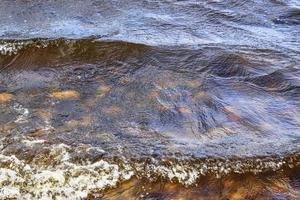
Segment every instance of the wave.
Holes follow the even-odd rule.
[[[5,1],[1,2],[1,22],[0,38],[5,39],[26,39],[34,37],[45,38],[55,38],[59,37],[80,39],[85,37],[96,36],[104,39],[119,40],[156,46],[162,45],[169,46],[189,45],[195,47],[207,44],[245,45],[263,48],[270,48],[275,49],[284,48],[300,50],[293,43],[299,43],[299,31],[293,26],[299,24],[297,3],[290,1],[266,1],[262,2],[244,1],[239,2],[232,0],[228,3],[219,1],[205,2],[186,1],[182,2],[157,2],[153,1],[145,2],[103,2],[99,3],[92,0],[76,2],[68,2],[64,1],[64,5],[58,2],[53,3],[45,2],[33,2],[29,5],[23,2]],[[41,20],[44,16],[48,20]],[[290,26],[287,30],[285,25]]]
[[[278,92],[286,92],[295,90],[295,91],[300,89],[300,86],[298,82],[296,81],[294,81],[287,76],[285,75],[289,73],[286,73],[278,71],[276,71],[272,73],[267,75],[256,77],[254,77],[246,79],[246,81],[248,81],[258,86],[259,87],[261,87],[271,91]],[[295,92],[293,93],[298,94],[298,92]]]
[[[59,39],[40,39],[23,40],[0,40],[0,64],[2,69],[13,68],[31,68],[35,66],[56,66],[57,64],[70,63],[78,61],[85,62],[101,61],[106,62],[112,62],[113,59],[122,60],[122,59],[130,56],[134,57],[144,53],[149,47],[141,44],[137,44],[119,41],[98,41],[94,39],[67,39],[63,38]]]
[[[156,159],[151,157],[140,159],[128,159],[120,157],[110,158],[106,157],[91,160],[86,156],[94,152],[103,152],[103,150],[92,147],[88,145],[70,146],[63,144],[48,144],[42,140],[32,140],[23,138],[19,141],[19,145],[23,145],[28,152],[28,148],[34,151],[39,148],[41,152],[36,154],[33,158],[24,160],[18,158],[22,155],[0,155],[0,173],[1,177],[0,186],[0,198],[35,199],[47,198],[76,199],[86,198],[91,193],[99,192],[116,186],[133,178],[141,179],[145,179],[151,182],[159,181],[176,182],[186,186],[196,185],[200,179],[206,176],[214,176],[218,178],[235,174],[240,174],[251,173],[256,174],[269,172],[297,167],[300,163],[300,154],[292,154],[285,157],[227,158],[207,158],[203,159],[191,158],[187,159],[181,158],[170,158]]]
[[[0,40],[0,64],[1,70],[10,69],[35,69],[41,67],[49,67],[53,68],[60,66],[83,63],[108,65],[132,64],[135,65],[164,65],[165,69],[190,73],[193,70],[202,73],[206,72],[210,74],[222,77],[239,76],[243,77],[259,75],[256,72],[258,67],[261,68],[266,65],[274,65],[275,58],[277,62],[286,62],[284,59],[292,63],[298,60],[297,53],[292,51],[285,53],[276,50],[255,48],[248,46],[225,45],[215,44],[206,44],[196,48],[192,46],[162,46],[164,45],[153,46],[125,41],[108,40],[91,37],[91,38],[74,39],[60,38],[54,39],[48,38],[39,38],[24,40]]]
[[[79,199],[88,197],[92,193],[102,192],[134,179],[180,184],[187,187],[197,185],[202,179],[210,176],[217,177],[230,177],[236,174],[261,174],[298,168],[299,164],[299,114],[298,67],[293,65],[299,61],[293,55],[270,49],[262,49],[245,46],[204,45],[198,48],[192,48],[185,46],[152,46],[121,41],[104,41],[93,38],[79,39],[61,39],[1,40],[0,106],[1,110],[0,121],[3,132],[1,136],[0,175],[0,198],[21,198],[34,199],[59,197]]]
[[[264,194],[272,187],[266,182],[272,182],[283,173],[284,187],[275,181],[274,192],[293,190],[299,182],[300,148],[300,91],[299,54],[300,50],[299,23],[299,2],[292,0],[248,1],[244,0],[216,1],[101,1],[89,0],[67,1],[11,1],[5,0],[0,2],[0,199],[84,199],[97,194],[96,199],[106,192],[117,188],[118,195],[131,192],[135,195],[147,191],[143,187],[148,183],[152,186],[159,182],[158,187],[171,184],[180,185],[180,191],[190,191],[200,185],[206,197],[211,176],[216,185],[215,194],[230,185],[233,177],[240,180],[250,176],[263,180],[266,186],[245,181],[249,191],[257,196],[235,196],[219,199],[257,199],[260,188]],[[289,175],[291,171],[298,173],[293,188]],[[120,185],[140,189],[123,191]],[[295,199],[300,196],[298,191],[293,191]],[[242,184],[237,187],[239,191],[245,189]],[[141,200],[148,196],[139,196]]]

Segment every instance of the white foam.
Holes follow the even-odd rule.
[[[250,172],[258,173],[266,169],[277,170],[287,163],[284,161],[265,161],[257,159],[252,162],[248,162],[224,160],[225,161],[204,160],[203,163],[196,163],[192,164],[188,162],[172,161],[161,160],[157,160],[152,158],[150,162],[143,162],[127,163],[125,158],[122,158],[122,162],[113,162],[106,160],[99,160],[93,163],[86,159],[79,163],[75,163],[72,159],[74,154],[79,153],[89,152],[91,149],[90,145],[81,145],[77,147],[73,147],[63,144],[56,144],[47,146],[46,144],[42,148],[48,150],[46,158],[51,163],[45,163],[44,156],[37,156],[35,162],[31,163],[27,163],[13,155],[9,156],[0,154],[0,199],[10,198],[23,199],[81,199],[85,198],[91,193],[116,186],[120,182],[131,179],[135,175],[141,174],[141,177],[147,177],[149,181],[154,180],[158,177],[164,178],[172,182],[178,182],[186,186],[195,184],[201,176],[209,174],[214,174],[218,177],[231,172],[239,173]],[[20,141],[30,147],[37,145],[44,144],[44,140],[34,140],[24,137]]]
[[[45,125],[42,129],[44,131],[49,133],[50,132],[53,130],[54,130],[54,128],[51,124],[50,120],[49,119],[45,119],[44,121]]]
[[[15,103],[13,106],[14,110],[18,113],[19,113],[19,114],[16,120],[15,119],[15,123],[22,123],[26,122],[29,115],[29,110],[22,105],[18,103]]]
[[[80,165],[70,162],[70,156],[68,151],[70,147],[63,144],[49,146],[50,151],[51,150],[49,154],[53,157],[53,161],[59,164],[55,166],[45,166],[29,165],[13,156],[0,155],[0,166],[4,166],[0,170],[0,199],[8,198],[27,199],[51,199],[55,197],[57,199],[81,199],[87,197],[88,194],[94,190],[100,190],[109,187],[113,187],[120,181],[130,179],[133,175],[132,169],[128,166],[123,166],[122,169],[117,165],[103,160],[90,164],[89,163]],[[42,141],[30,141],[29,144],[38,144]],[[28,141],[24,140],[22,142],[28,143]]]
[[[0,195],[1,199],[12,198],[21,199],[20,192],[20,190],[18,188],[9,186],[5,186],[1,188],[0,191]]]
[[[18,41],[14,42],[8,42],[1,44],[0,45],[0,54],[5,55],[10,55],[10,56],[18,53],[18,51],[22,49],[28,45],[32,43],[32,41]]]
[[[155,165],[155,164],[150,166],[151,170],[158,174],[162,177],[169,179],[171,181],[177,181],[182,184],[187,186],[190,185],[194,184],[195,182],[200,176],[201,175],[199,170],[196,169],[198,168],[191,168],[183,165],[177,164],[172,164],[172,166],[170,167],[168,167],[160,165]],[[151,174],[149,173],[148,175],[150,179],[151,178]]]
[[[37,144],[41,144],[45,142],[45,140],[31,140],[25,139],[21,141],[23,142],[21,143],[23,143],[28,146],[33,146]]]

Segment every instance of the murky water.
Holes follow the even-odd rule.
[[[0,8],[0,198],[33,199],[300,199],[299,167],[300,161],[300,2],[295,0],[283,1],[278,0],[258,1],[99,1],[95,0],[77,1],[39,1],[1,0]]]

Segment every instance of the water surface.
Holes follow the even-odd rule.
[[[0,1],[0,158],[0,197],[23,199],[83,199],[207,199],[299,199],[300,123],[300,56],[300,5],[298,1],[268,0],[264,1],[130,1],[14,1]]]

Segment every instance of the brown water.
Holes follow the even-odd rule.
[[[4,1],[0,2],[0,172],[0,198],[33,199],[261,199],[299,199],[300,129],[300,28],[299,1],[91,1]]]

